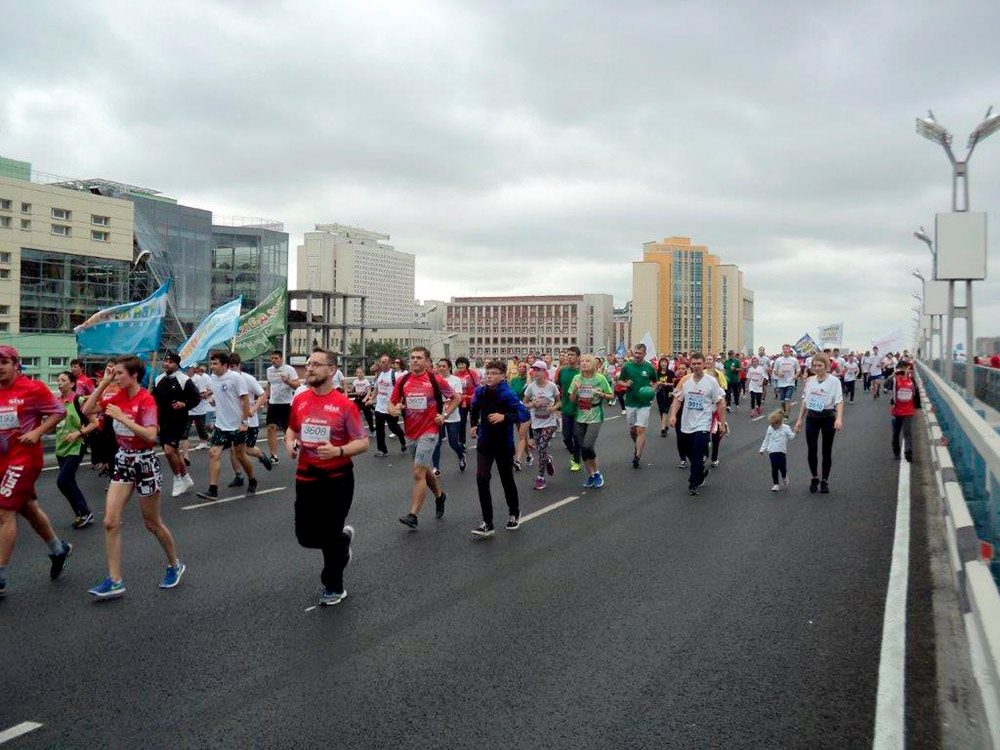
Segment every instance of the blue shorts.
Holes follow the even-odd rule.
[[[870,374],[870,379],[882,379],[883,377],[883,372],[879,371],[879,372]]]
[[[777,387],[777,391],[779,400],[784,401],[790,401],[795,391],[795,385],[789,386],[781,386]]]

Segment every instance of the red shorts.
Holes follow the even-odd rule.
[[[0,509],[9,510],[19,512],[28,501],[36,499],[35,484],[40,475],[42,466],[32,462],[12,462],[0,461]]]

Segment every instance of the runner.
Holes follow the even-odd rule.
[[[270,459],[257,445],[259,433],[259,411],[267,401],[267,395],[264,389],[252,374],[242,371],[240,354],[234,352],[230,356],[229,368],[242,377],[246,384],[250,401],[250,410],[247,422],[247,430],[244,435],[244,443],[243,448],[245,456],[257,458],[267,471],[272,471],[272,463]],[[239,482],[238,486],[242,486],[243,481],[239,463],[233,451],[230,455],[232,467]]]
[[[669,359],[665,355],[658,360],[656,392],[656,399],[660,417],[661,437],[667,437],[669,430],[669,412],[672,405],[674,387],[676,380],[675,371],[671,368]]]
[[[188,422],[184,429],[181,444],[181,453],[186,466],[190,467],[190,453],[189,436],[192,423],[195,427],[199,442],[195,447],[195,451],[207,447],[210,436],[206,419],[210,405],[209,401],[210,395],[210,379],[202,373],[200,368],[196,366],[188,367],[186,374],[193,382],[199,394],[199,401],[197,405],[188,411]]]
[[[504,380],[504,365],[499,360],[487,363],[485,384],[477,388],[472,401],[470,414],[472,435],[477,441],[477,486],[483,521],[471,533],[477,537],[486,538],[494,536],[493,507],[490,486],[492,468],[495,462],[503,488],[509,514],[506,526],[507,531],[519,529],[519,497],[513,474],[513,460],[516,425],[528,420],[530,416],[518,397]]]
[[[549,378],[548,367],[544,361],[536,361],[531,368],[532,380],[525,389],[524,402],[529,408],[531,413],[531,428],[534,433],[536,446],[538,471],[534,486],[535,491],[546,488],[545,474],[554,475],[554,465],[548,449],[558,423],[557,416],[560,404],[559,388]]]
[[[871,352],[867,350],[864,355],[859,357],[859,362],[863,380],[863,391],[868,392],[870,388],[870,362]]]
[[[811,473],[810,492],[829,493],[828,479],[832,465],[832,447],[836,431],[842,429],[843,395],[839,381],[829,374],[829,357],[823,353],[818,353],[813,358],[812,364],[814,375],[806,381],[798,417],[794,430],[798,434],[805,419],[809,466]],[[823,458],[821,479],[817,470],[817,443],[821,434]]]
[[[85,399],[95,389],[95,385],[92,379],[86,375],[81,359],[72,359],[70,363],[70,372],[74,375],[75,381],[76,394]]]
[[[17,514],[22,515],[47,545],[51,562],[50,578],[54,580],[60,575],[73,548],[71,544],[62,541],[55,533],[48,517],[38,504],[35,486],[43,465],[41,437],[54,429],[67,411],[42,382],[30,379],[20,372],[20,357],[16,348],[3,344],[0,348],[0,599],[7,594],[7,569],[17,537]]]
[[[392,434],[398,438],[401,452],[406,452],[406,443],[403,431],[398,422],[398,417],[389,412],[390,397],[397,381],[401,376],[391,365],[391,358],[387,355],[382,355],[379,359],[374,389],[369,393],[368,400],[369,405],[374,404],[376,433],[376,449],[375,457],[379,458],[388,456],[385,431],[387,425]]]
[[[899,460],[901,451],[900,434],[902,433],[905,448],[904,453],[906,462],[911,462],[913,457],[911,437],[911,421],[917,410],[922,408],[919,391],[911,376],[910,368],[907,363],[900,362],[895,372],[894,379],[894,402],[891,408],[892,422],[892,449],[895,460]]]
[[[671,415],[671,427],[677,427],[677,414],[683,406],[683,420],[678,431],[686,434],[688,440],[687,450],[690,461],[689,495],[696,496],[710,474],[710,470],[704,466],[709,447],[712,424],[712,414],[715,413],[720,424],[725,425],[725,392],[716,378],[705,372],[706,362],[701,353],[693,353],[690,358],[692,373],[683,383],[675,397]]]
[[[869,365],[870,389],[873,400],[879,399],[881,395],[881,390],[883,378],[883,357],[879,354],[878,347],[873,347],[872,353],[868,359]]]
[[[82,412],[82,405],[76,391],[76,376],[70,371],[65,371],[58,376],[57,383],[60,394],[60,399],[66,410],[66,416],[59,423],[56,429],[56,441],[55,450],[59,471],[57,479],[57,486],[69,503],[76,516],[72,525],[74,529],[81,529],[91,524],[93,520],[93,514],[76,481],[76,474],[82,460],[86,436],[98,428],[97,419],[92,415],[86,418]]]
[[[573,377],[568,389],[568,397],[575,409],[575,430],[581,455],[589,477],[583,484],[583,488],[602,488],[605,484],[605,479],[599,469],[596,448],[596,444],[604,418],[604,401],[611,402],[615,400],[613,391],[605,376],[596,372],[596,362],[593,354],[585,354],[580,359],[580,372]]]
[[[750,366],[747,371],[748,388],[751,404],[751,413],[750,415],[752,419],[760,416],[762,412],[763,398],[768,377],[767,370],[760,363],[759,357],[751,357]]]
[[[789,408],[794,391],[800,365],[798,361],[792,354],[792,347],[785,343],[782,347],[782,355],[774,360],[772,367],[772,378],[776,387],[776,397],[787,420],[789,417]]]
[[[775,410],[769,417],[769,424],[759,451],[761,454],[768,453],[771,467],[772,486],[771,491],[778,492],[782,487],[787,488],[789,483],[787,477],[787,447],[788,441],[794,439],[795,433],[784,421],[784,413],[780,410]]]
[[[842,368],[842,380],[844,388],[845,396],[849,396],[850,403],[854,403],[856,381],[860,371],[860,367],[852,351],[846,358]]]
[[[740,390],[739,386],[740,382],[740,378],[743,371],[742,363],[732,350],[729,350],[727,359],[723,363],[723,367],[726,377],[727,409],[735,408],[738,413],[739,408]]]
[[[267,431],[267,441],[272,464],[278,464],[277,447],[277,434],[279,430],[283,431],[287,428],[291,410],[291,404],[294,392],[301,384],[296,369],[285,363],[282,351],[276,349],[270,354],[271,365],[267,368],[265,376],[267,383],[265,389],[268,404],[266,417]]]
[[[359,409],[342,393],[334,389],[333,378],[335,357],[332,352],[316,350],[307,359],[305,379],[309,389],[295,398],[284,435],[285,447],[290,458],[297,461],[296,473],[295,530],[298,542],[303,547],[322,550],[324,563],[320,578],[323,586],[318,605],[329,606],[339,604],[347,595],[343,582],[343,572],[352,557],[351,545],[356,531],[345,522],[353,500],[354,482],[352,457],[366,451],[369,446],[369,438],[362,425]]]
[[[372,408],[368,401],[368,395],[371,390],[371,385],[364,374],[364,370],[361,366],[355,369],[355,376],[351,386],[352,392],[352,399],[355,404],[364,417],[370,434],[374,434],[375,430]]]
[[[563,396],[561,406],[561,425],[564,445],[570,454],[570,461],[569,470],[574,473],[581,470],[581,448],[576,432],[576,416],[577,406],[576,401],[568,398],[570,386],[573,380],[580,372],[579,368],[580,348],[574,345],[564,351],[564,362],[557,372],[556,384]]]
[[[679,389],[690,376],[688,369],[688,360],[682,360],[678,358],[675,368],[675,381],[671,401],[671,407],[677,402],[675,397],[679,394]],[[679,429],[675,429],[677,449],[680,460],[677,468],[682,469],[689,468],[688,458],[689,454],[689,436]],[[677,419],[683,424],[683,404],[679,404]],[[668,426],[671,421],[668,413]]]
[[[521,462],[525,455],[528,445],[528,436],[530,425],[530,419],[517,424],[515,442],[514,471],[522,471]],[[529,360],[519,362],[517,374],[508,384],[520,403],[524,399],[524,394],[529,378]],[[527,464],[531,464],[531,453],[527,452]]]
[[[216,407],[216,423],[211,438],[210,449],[209,486],[206,492],[197,493],[198,497],[209,500],[218,499],[218,481],[221,470],[221,455],[224,449],[229,448],[248,476],[247,493],[255,492],[258,484],[251,464],[244,452],[244,442],[250,414],[250,397],[246,382],[242,375],[229,368],[230,353],[226,351],[213,351],[210,355],[211,387]],[[234,487],[242,485],[242,478],[238,473],[229,486]]]
[[[480,383],[480,375],[475,370],[471,369],[469,359],[463,356],[458,356],[455,361],[456,375],[463,383],[462,400],[459,412],[460,416],[460,439],[463,445],[466,446],[466,436],[469,410],[471,405],[471,398]]]
[[[389,400],[389,413],[396,417],[405,412],[404,422],[408,448],[413,458],[413,486],[409,513],[398,520],[412,530],[417,530],[419,512],[423,505],[426,492],[429,488],[435,498],[436,518],[442,518],[445,509],[446,493],[441,489],[433,471],[433,452],[439,441],[440,428],[450,414],[459,407],[462,395],[453,391],[451,385],[431,369],[430,352],[426,347],[414,347],[410,353],[410,371],[398,378]]]
[[[103,409],[106,418],[112,419],[119,448],[110,485],[107,491],[104,522],[108,575],[102,582],[88,590],[98,600],[118,597],[126,592],[121,570],[122,541],[121,536],[122,514],[134,491],[139,495],[140,510],[146,529],[156,537],[167,558],[166,572],[159,586],[164,589],[177,587],[187,568],[176,556],[174,539],[160,516],[160,502],[162,479],[160,464],[154,452],[158,432],[156,403],[152,395],[139,384],[145,375],[143,362],[133,355],[118,357],[113,372],[106,371],[96,391],[89,396],[83,407],[84,414],[95,414],[100,408],[100,397],[114,378],[119,389]]]
[[[159,420],[159,440],[173,475],[172,497],[177,497],[194,486],[194,481],[187,472],[187,468],[180,451],[180,443],[189,428],[188,421],[189,410],[198,406],[201,401],[201,395],[192,379],[180,370],[180,356],[175,352],[167,352],[163,361],[163,372],[156,377],[152,391],[152,395],[156,403]]]
[[[464,471],[466,467],[465,447],[460,440],[460,430],[461,426],[459,410],[455,409],[447,415],[441,429],[438,443],[433,454],[434,475],[440,477],[440,456],[442,444],[446,439],[458,458],[460,471]],[[452,361],[447,358],[441,358],[438,362],[438,373],[451,387],[456,394],[463,394],[463,383],[456,375],[452,374]]]
[[[651,400],[643,394],[644,390],[652,388],[658,381],[656,370],[646,359],[646,345],[640,342],[633,348],[633,360],[624,364],[619,375],[619,381],[626,389],[624,400],[630,437],[634,445],[632,467],[638,470],[646,441],[646,434],[651,405]]]
[[[99,403],[98,418],[98,429],[92,434],[89,444],[91,455],[92,469],[97,469],[99,472],[98,476],[110,476],[110,472],[113,467],[118,447],[113,427],[113,420],[104,418],[103,413],[104,408],[117,393],[118,387],[113,380],[105,390]],[[105,368],[105,374],[109,371],[113,374],[115,366],[114,360],[108,362]]]

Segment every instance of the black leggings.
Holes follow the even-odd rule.
[[[371,405],[366,403],[366,396],[355,396],[353,399],[354,403],[363,414],[367,423],[369,430],[374,431],[373,413]]]
[[[490,486],[492,465],[495,463],[504,491],[505,498],[510,515],[519,516],[519,501],[517,487],[513,473],[513,455],[505,441],[502,445],[494,446],[485,443],[480,445],[477,452],[477,485],[483,520],[487,523],[493,525],[493,506]]]
[[[740,392],[739,381],[732,383],[728,383],[726,391],[727,401],[727,405],[731,404],[737,407],[739,406],[740,398]]]
[[[772,481],[774,485],[779,485],[779,479],[785,479],[787,472],[786,453],[775,452],[769,454],[771,469]]]
[[[822,435],[822,447],[823,457],[821,478],[825,481],[829,478],[832,462],[832,447],[835,435],[834,425],[835,421],[835,415],[822,415],[810,412],[806,419],[806,437],[808,452],[808,464],[813,478],[819,476],[817,469],[818,458],[817,453],[819,436]]]
[[[845,391],[844,395],[849,397],[850,401],[853,402],[855,395],[855,385],[856,381],[844,381],[844,387]]]
[[[763,393],[758,393],[751,391],[750,393],[751,409],[757,409],[762,408]]]

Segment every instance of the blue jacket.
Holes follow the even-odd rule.
[[[470,406],[470,414],[471,424],[478,427],[477,440],[477,450],[482,450],[488,446],[495,449],[505,436],[509,451],[514,452],[514,424],[530,421],[530,412],[521,402],[506,382],[502,381],[491,393],[489,386],[481,385],[475,390]],[[496,425],[490,424],[487,418],[490,413],[502,413],[505,417],[504,421]]]

